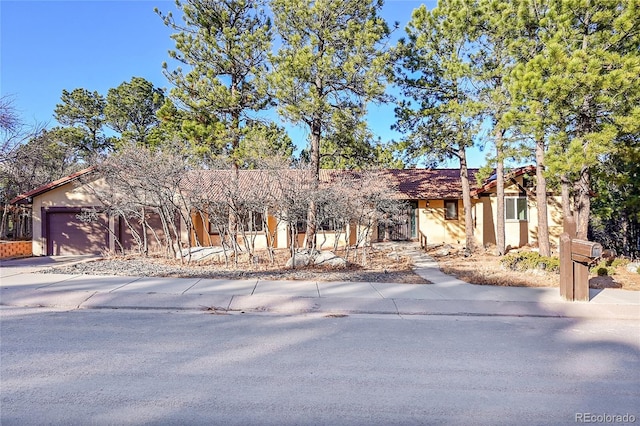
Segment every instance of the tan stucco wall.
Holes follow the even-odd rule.
[[[508,248],[517,248],[528,244],[537,245],[538,236],[538,210],[535,197],[528,193],[527,198],[527,204],[528,216],[526,221],[505,221],[505,243]],[[487,196],[482,196],[478,202],[482,205],[482,209],[485,219],[483,225],[483,237],[480,241],[485,245],[495,244],[496,240],[497,200],[495,190]],[[562,229],[562,216],[560,196],[548,196],[548,213],[547,217],[549,226],[550,241],[553,245],[557,246]],[[522,197],[520,190],[516,185],[510,185],[505,188],[505,197]],[[523,180],[519,178],[520,184]]]
[[[32,218],[33,224],[32,230],[33,252],[34,256],[46,255],[46,248],[42,233],[42,208],[51,207],[76,207],[99,206],[101,203],[88,187],[80,184],[80,181],[74,181],[44,193],[33,198],[33,214]],[[101,178],[91,182],[90,186],[102,190],[109,190],[105,180]]]
[[[418,205],[418,219],[417,217],[418,230],[427,236],[428,244],[440,244],[444,243],[453,244],[464,243],[465,237],[464,211],[463,209],[462,200],[458,200],[458,219],[445,219],[445,211],[444,204],[445,200],[419,200]]]

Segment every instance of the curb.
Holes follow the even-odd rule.
[[[268,313],[294,315],[316,313],[348,315],[362,314],[416,316],[462,316],[507,317],[568,318],[583,319],[610,319],[640,321],[640,308],[636,305],[611,304],[564,303],[486,301],[468,300],[439,300],[383,299],[343,297],[304,297],[183,294],[179,295],[160,293],[114,293],[83,291],[35,291],[22,289],[13,291],[3,290],[1,306],[25,307],[44,307],[88,310],[99,309],[212,311],[218,313]]]

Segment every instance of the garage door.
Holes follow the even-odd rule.
[[[166,237],[164,232],[161,217],[156,213],[150,213],[146,215],[147,224],[154,230],[152,231],[146,228],[146,235],[148,247],[151,252],[163,250],[162,243],[166,241]],[[128,224],[120,217],[119,224],[120,234],[119,239],[123,247],[127,250],[137,251],[139,249],[138,244],[128,226],[132,226],[140,238],[143,239],[142,230],[142,226],[136,218],[129,219]],[[159,244],[157,239],[161,240]]]
[[[74,210],[72,211],[63,211],[49,212],[46,219],[47,255],[69,255],[92,254],[100,254],[109,248],[108,218],[103,214],[98,216],[97,220],[93,222],[82,222],[77,216],[81,210]]]

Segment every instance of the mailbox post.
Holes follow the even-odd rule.
[[[588,282],[589,268],[602,254],[602,246],[598,243],[577,239],[575,237],[575,223],[569,222],[565,224],[565,231],[560,238],[560,293],[563,298],[570,301],[589,301],[589,287]]]

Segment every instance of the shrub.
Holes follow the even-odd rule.
[[[615,272],[615,268],[610,260],[601,260],[598,264],[590,268],[590,273],[599,276],[612,276]]]
[[[523,271],[539,269],[551,272],[559,272],[560,260],[556,257],[545,257],[536,252],[522,252],[518,253],[510,254],[503,258],[501,262],[504,267],[516,271]]]
[[[615,258],[610,262],[608,266],[610,266],[615,269],[620,266],[624,266],[623,267],[630,263],[631,262],[627,259],[623,258]]]

